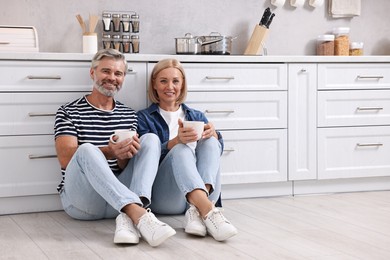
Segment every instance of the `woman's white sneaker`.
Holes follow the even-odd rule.
[[[116,221],[116,228],[114,238],[114,243],[139,244],[139,235],[133,224],[132,220],[124,213],[122,213],[117,216]]]
[[[190,205],[189,209],[187,210],[185,214],[186,220],[185,232],[189,234],[200,236],[204,237],[206,235],[207,231],[206,232],[206,227],[197,209],[194,205]]]
[[[176,231],[168,225],[158,220],[152,212],[148,208],[147,211],[140,219],[137,227],[143,239],[147,241],[152,247],[156,247],[162,243],[167,239],[172,236],[176,234]]]
[[[203,220],[206,226],[207,230],[207,231],[215,240],[219,241],[223,241],[237,234],[238,232],[236,228],[224,217],[220,209],[216,208],[214,208],[206,215],[206,219]]]

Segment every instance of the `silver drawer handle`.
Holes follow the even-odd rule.
[[[357,77],[358,81],[360,79],[376,79],[380,80],[378,79],[382,79],[385,77],[383,76],[373,76],[375,75],[371,76],[362,76],[358,75]]]
[[[30,116],[28,117],[41,117],[52,116],[56,116],[56,114],[54,113],[37,113],[31,112],[27,114]]]
[[[233,76],[219,77],[209,76],[204,77],[208,80],[233,80],[236,78]]]
[[[222,151],[225,152],[233,152],[236,150],[233,148],[226,148]]]
[[[131,68],[128,68],[127,73],[127,74],[131,74],[132,75],[137,74],[137,72]]]
[[[357,107],[357,110],[363,111],[372,110],[383,110],[383,107]]]
[[[27,78],[32,80],[41,79],[45,80],[46,79],[50,80],[54,79],[57,80],[61,80],[61,76],[57,75],[51,76],[40,76],[28,75]]]
[[[360,147],[376,147],[383,146],[383,144],[381,143],[357,143],[357,146]]]
[[[29,159],[42,159],[51,158],[55,158],[58,156],[56,155],[29,155]]]
[[[6,45],[10,44],[10,42],[0,42],[0,45]]]
[[[233,113],[236,111],[232,110],[205,110],[205,113],[227,113],[231,114],[229,113]]]

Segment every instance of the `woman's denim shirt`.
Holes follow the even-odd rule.
[[[145,109],[138,112],[138,132],[140,136],[141,136],[147,133],[152,133],[156,134],[159,138],[161,142],[161,154],[160,161],[164,158],[169,151],[167,148],[167,146],[169,139],[169,129],[167,124],[161,115],[159,111],[158,104],[153,104]],[[185,119],[189,121],[202,121],[208,123],[206,116],[200,111],[190,108],[184,104],[181,104],[183,110],[185,115]],[[217,130],[218,140],[221,144],[221,152],[222,154],[224,144],[223,143],[223,139],[221,133]]]

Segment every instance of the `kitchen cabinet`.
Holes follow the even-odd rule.
[[[89,71],[90,61],[0,61],[0,70],[8,77],[2,77],[0,85],[0,164],[3,168],[0,175],[0,214],[62,209],[56,188],[61,179],[60,167],[56,155],[53,135],[55,114],[59,106],[76,99],[89,92],[92,87]],[[146,93],[145,88],[138,88],[146,85],[146,63],[130,63],[125,83],[117,98],[137,110],[146,106]]]
[[[318,68],[319,73],[318,94],[318,179],[328,179],[366,177],[390,176],[390,161],[388,160],[390,152],[390,77],[390,66],[386,64],[320,64]]]
[[[390,77],[390,59],[385,57],[321,57],[317,56],[299,57],[215,55],[140,55],[128,55],[129,68],[123,88],[118,94],[117,99],[138,111],[148,106],[147,96],[148,76],[157,61],[166,58],[178,58],[185,66],[188,88],[187,104],[202,111],[223,135],[225,144],[221,160],[223,198],[238,198],[335,192],[377,190],[390,189]],[[0,68],[4,76],[0,81],[0,162],[4,169],[0,172],[0,214],[53,210],[61,209],[56,188],[60,178],[59,165],[55,156],[53,135],[54,115],[60,105],[79,97],[91,90],[89,70],[91,56],[82,54],[0,54]]]
[[[192,107],[205,113],[208,118],[222,134],[224,138],[225,146],[221,161],[221,176],[223,185],[248,183],[287,182],[287,64],[226,64],[216,63],[210,64],[184,63],[188,86],[187,104]]]
[[[289,64],[288,68],[289,82],[288,97],[289,95],[288,110],[289,115],[288,126],[288,142],[289,148],[288,156],[289,160],[288,177],[289,181],[306,180],[312,180],[317,178],[317,126],[316,121],[317,115],[316,111],[317,103],[317,64]]]

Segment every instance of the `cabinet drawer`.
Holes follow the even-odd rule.
[[[29,195],[57,194],[56,188],[61,179],[60,166],[57,159],[54,144],[54,137],[51,135],[43,135],[39,136],[14,136],[10,137],[0,136],[0,164],[2,168],[0,175],[0,197],[22,196]]]
[[[318,129],[318,179],[324,179],[363,177],[390,176],[390,162],[389,158],[390,152],[390,127],[386,126],[378,127],[361,127],[339,128],[324,128]]]
[[[318,89],[376,89],[390,88],[390,64],[318,64]]]
[[[250,129],[273,128],[287,128],[287,91],[265,91],[263,92],[188,92],[187,100],[186,102],[189,106],[199,110],[205,113],[207,117],[215,126],[218,130],[229,129]]]
[[[73,93],[54,92],[52,93],[0,93],[0,135],[15,135],[38,134],[53,134],[54,124],[55,115],[59,107],[64,104],[80,97],[84,94],[79,92]]]
[[[318,96],[318,123],[319,127],[336,126],[383,125],[390,125],[390,90],[352,90],[350,91],[319,91]]]
[[[236,131],[222,131],[225,144],[224,151],[221,160],[221,168],[222,184],[256,183],[261,182],[274,182],[287,180],[287,129],[278,129],[276,130],[258,130]]]
[[[231,64],[209,63],[182,63],[185,69],[187,82],[189,91],[208,91],[212,90],[217,91],[254,90],[287,90],[287,64]],[[150,63],[150,71],[152,71],[154,64]]]
[[[65,62],[43,61],[0,61],[0,69],[4,75],[8,77],[2,77],[0,85],[0,90],[17,91],[90,91],[92,83],[89,76],[90,62]]]

